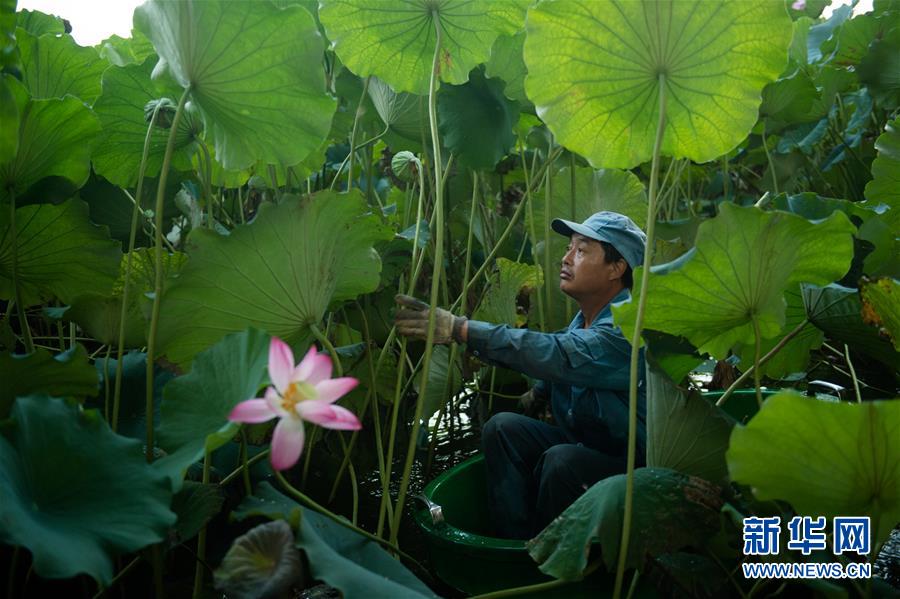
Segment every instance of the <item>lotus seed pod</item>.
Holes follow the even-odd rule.
[[[413,153],[409,151],[401,151],[394,155],[391,162],[391,167],[395,175],[399,178],[405,181],[409,181],[416,173],[416,169],[419,161]]]

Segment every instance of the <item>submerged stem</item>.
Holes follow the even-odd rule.
[[[631,343],[629,390],[629,408],[626,482],[623,520],[614,591],[614,597],[617,599],[621,597],[629,544],[632,515],[635,460],[636,456],[637,422],[637,413],[640,343],[647,298],[647,293],[654,242],[661,146],[665,127],[666,103],[666,76],[660,73],[658,83],[659,95],[658,120],[652,161],[647,219],[647,233],[646,248],[642,268],[641,284],[634,330]]]

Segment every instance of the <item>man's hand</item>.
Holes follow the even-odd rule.
[[[395,301],[402,306],[395,314],[395,325],[399,334],[417,339],[427,339],[427,333],[430,309],[428,304],[410,296],[400,294],[395,297]],[[447,344],[454,340],[461,341],[460,333],[467,318],[454,316],[451,312],[440,308],[435,308],[434,344]]]
[[[547,405],[547,401],[546,397],[537,394],[533,388],[519,396],[518,406],[526,417],[539,418],[545,412]]]

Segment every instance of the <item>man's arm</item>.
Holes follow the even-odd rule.
[[[618,331],[612,327],[577,329],[559,333],[544,333],[475,321],[467,321],[458,340],[466,342],[469,350],[477,357],[489,363],[516,370],[534,378],[576,386],[624,390],[628,388],[628,368],[630,352],[630,345]]]

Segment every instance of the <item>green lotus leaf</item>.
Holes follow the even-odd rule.
[[[524,83],[527,72],[523,57],[523,49],[525,37],[525,32],[519,32],[514,35],[506,35],[498,37],[493,46],[490,58],[485,65],[487,77],[502,79],[506,84],[503,92],[506,97],[516,101],[524,106],[531,104],[525,93]]]
[[[900,519],[900,401],[867,401],[863,403],[825,402],[790,393],[781,393],[768,399],[759,412],[746,426],[736,426],[732,434],[727,459],[732,480],[751,486],[758,500],[787,500],[801,516],[870,516],[872,520],[872,546],[877,547]]]
[[[900,23],[884,33],[883,37],[875,39],[869,47],[868,52],[861,60],[856,70],[860,83],[866,86],[871,94],[879,100],[882,105],[896,106],[900,99]],[[897,23],[896,16],[892,22]]]
[[[650,367],[647,372],[647,465],[653,467],[670,468],[684,474],[695,476],[718,483],[727,482],[728,474],[725,453],[735,421],[723,411],[695,392],[686,395],[664,375]]]
[[[499,324],[505,324],[515,327],[524,326],[526,317],[517,312],[517,298],[522,294],[529,294],[543,286],[543,277],[540,267],[516,262],[500,257],[497,261],[497,271],[485,296],[478,308],[473,314],[473,318]]]
[[[10,161],[15,158],[18,146],[19,111],[14,94],[6,77],[0,75],[0,121],[3,125],[0,129],[0,164]]]
[[[462,388],[462,377],[459,352],[457,353],[453,363],[450,363],[450,350],[448,346],[436,346],[433,351],[428,376],[428,383],[425,390],[424,404],[422,417],[426,423],[452,398],[456,396]],[[416,391],[420,393],[422,382],[421,373],[416,379],[415,383]]]
[[[368,93],[375,109],[387,129],[385,140],[394,151],[406,149],[421,151],[423,142],[430,145],[431,136],[428,121],[427,97],[403,92],[399,93],[393,91],[389,85],[373,75],[369,84]]]
[[[779,336],[785,324],[785,305],[784,292],[798,283],[828,284],[847,273],[853,253],[852,233],[856,230],[844,213],[837,212],[817,224],[785,211],[764,212],[754,207],[744,208],[725,202],[716,218],[703,223],[698,230],[695,248],[650,276],[644,325],[648,328],[686,337],[703,353],[708,353],[718,359],[724,359],[732,346],[739,343],[755,345],[754,320],[763,339]],[[612,307],[615,319],[629,339],[633,329],[636,301]],[[639,293],[640,277],[636,275],[634,296]]]
[[[789,6],[789,12],[794,19],[805,17],[809,19],[815,19],[819,17],[824,8],[830,4],[830,0],[806,0],[801,8],[795,10],[793,6]]]
[[[807,38],[807,59],[810,64],[817,62],[823,59],[823,46],[832,36],[835,32],[840,30],[840,26],[852,16],[852,7],[849,5],[843,5],[836,8],[825,22],[821,22],[810,27]]]
[[[53,297],[59,298],[65,303],[71,303],[77,296],[101,288],[110,287],[117,276],[121,254],[116,241],[110,239],[106,230],[91,223],[88,217],[88,206],[80,200],[71,199],[60,205],[45,204],[25,206],[16,210],[17,243],[18,249],[17,276],[25,305],[33,305]],[[10,231],[9,210],[0,211],[0,298],[9,299],[13,296],[12,267],[12,247]]]
[[[872,14],[861,14],[843,23],[837,33],[822,45],[822,52],[831,56],[829,63],[846,67],[858,65],[860,61],[868,52],[870,43],[875,39],[882,37],[884,33],[896,20],[884,16],[877,18]]]
[[[70,181],[76,189],[86,181],[90,172],[90,159],[93,146],[101,125],[91,110],[75,97],[66,97],[62,99],[30,100],[23,85],[8,75],[2,75],[15,100],[20,120],[18,135],[17,151],[14,158],[0,164],[0,198],[5,199],[13,192],[18,197],[34,184],[47,177],[56,176]]]
[[[103,91],[93,107],[103,127],[92,159],[97,173],[120,187],[135,187],[148,128],[144,108],[149,101],[165,96],[177,101],[178,90],[172,87],[164,88],[162,95],[150,78],[156,58],[150,57],[140,64],[134,64],[119,68],[110,68],[103,73]],[[194,136],[200,133],[199,123],[184,118],[179,125],[179,129],[175,142],[172,167],[177,170],[191,170],[190,154],[195,150]],[[159,174],[164,156],[169,130],[156,127],[152,131],[146,167],[146,177],[155,177]]]
[[[113,577],[113,556],[135,551],[165,538],[166,529],[175,522],[175,514],[169,510],[172,494],[166,479],[145,462],[140,442],[113,434],[96,410],[83,411],[63,400],[40,395],[18,397],[11,411],[13,425],[7,436],[0,436],[0,522],[0,541],[30,549],[35,573],[46,578],[69,578],[85,572],[103,586],[108,586]]]
[[[100,57],[108,60],[111,64],[121,67],[136,63],[139,64],[156,52],[147,37],[137,30],[132,29],[132,38],[123,38],[117,35],[113,35],[106,39],[97,46]]]
[[[79,46],[71,36],[65,35],[61,36],[47,35],[36,37],[21,28],[16,32],[21,59],[23,80],[32,99],[63,98],[67,93],[75,96],[90,105],[101,92],[101,76],[107,65],[93,48]]]
[[[703,163],[730,151],[745,138],[756,121],[761,89],[780,75],[785,65],[793,27],[782,2],[731,3],[727,2],[624,2],[610,1],[544,2],[529,9],[524,55],[528,71],[526,92],[560,144],[583,155],[596,166],[630,168],[651,159],[658,121],[660,85],[664,80],[667,110],[661,153],[678,158],[687,157]]]
[[[240,402],[254,397],[266,379],[269,342],[269,336],[252,328],[245,331],[229,335],[196,357],[190,372],[173,380],[164,388],[160,410],[159,445],[168,454],[153,464],[171,478],[175,491],[179,488],[184,471],[189,465],[228,442],[239,431],[239,425],[228,420],[229,412]]]
[[[279,205],[264,204],[251,224],[238,226],[226,237],[205,229],[192,231],[187,250],[189,262],[163,298],[159,335],[160,344],[169,360],[184,365],[199,351],[211,345],[227,333],[255,326],[294,344],[308,337],[308,324],[319,322],[330,304],[353,298],[376,289],[379,282],[380,259],[373,249],[373,243],[393,235],[368,209],[360,194],[321,192],[308,201],[284,196]]]
[[[223,0],[168,2],[153,0],[135,9],[135,24],[152,42],[160,57],[158,68],[166,68],[183,88],[187,88],[205,120],[209,137],[213,139],[217,158],[226,169],[244,169],[259,160],[267,163],[289,165],[298,163],[319,147],[329,130],[336,103],[325,91],[324,71],[319,67],[323,54],[323,42],[312,15],[299,5],[278,9],[273,4],[248,1],[230,2]]]
[[[900,229],[900,116],[887,123],[885,130],[877,139],[875,144],[878,154],[871,166],[872,179],[865,187],[865,196],[870,203],[885,203],[891,208],[887,217],[894,230]]]
[[[65,25],[63,21],[60,17],[48,14],[35,10],[24,9],[16,13],[16,26],[23,29],[34,36],[40,36],[45,34],[60,35],[65,34]]]
[[[634,500],[631,525],[632,535],[628,549],[627,566],[643,569],[646,557],[668,553],[683,547],[701,547],[719,528],[720,489],[706,481],[664,468],[639,468],[634,471]],[[528,552],[544,573],[559,579],[578,580],[586,567],[590,544],[599,537],[603,560],[608,570],[614,570],[617,562],[622,525],[626,475],[620,474],[602,480],[591,487],[535,538],[527,542]]]
[[[177,520],[174,526],[175,537],[179,543],[189,540],[196,536],[207,523],[221,511],[225,498],[222,488],[217,484],[206,484],[193,481],[186,481],[180,491],[175,494],[172,501],[171,510],[177,514]]]
[[[5,419],[16,397],[38,393],[84,397],[94,395],[98,388],[98,378],[94,369],[89,363],[87,353],[84,347],[78,344],[64,352],[54,355],[40,347],[30,354],[22,355],[0,352],[0,377],[5,383],[0,389],[0,419]]]
[[[827,334],[833,340],[843,344],[848,344],[852,349],[881,362],[894,371],[900,371],[900,353],[894,349],[890,341],[880,336],[876,328],[863,321],[863,308],[858,289],[832,284],[824,287],[803,286],[802,292],[807,313],[812,323]]]
[[[861,286],[860,292],[862,297],[862,313],[864,321],[877,327],[881,334],[892,341],[895,350],[900,351],[900,281],[890,278],[882,278],[873,280],[865,281]]]
[[[486,79],[481,69],[474,69],[465,85],[443,85],[438,95],[438,121],[442,144],[457,156],[460,163],[475,169],[491,169],[513,148],[516,139],[513,131],[518,120],[519,112],[517,103],[506,98],[503,93],[503,82],[497,79]]]
[[[235,539],[215,573],[215,587],[225,592],[227,596],[239,599],[256,599],[260,597],[272,597],[288,595],[291,587],[301,582],[303,577],[303,564],[300,553],[294,545],[294,534],[290,525],[283,520],[275,520],[255,527],[243,535]]]
[[[763,89],[762,102],[760,109],[760,116],[766,119],[766,132],[774,132],[786,126],[809,121],[818,120],[821,114],[811,114],[814,101],[820,96],[812,79],[803,70],[799,70],[788,77],[782,78],[768,85]]]
[[[306,511],[300,504],[275,489],[269,482],[263,481],[255,489],[252,495],[245,496],[241,502],[230,515],[231,519],[239,522],[254,517],[263,517],[273,520],[283,520],[289,523],[292,528],[297,528]]]
[[[647,196],[643,185],[634,173],[613,169],[594,169],[582,167],[563,167],[551,178],[550,211],[548,218],[546,192],[542,190],[533,193],[531,209],[526,220],[526,229],[530,236],[533,231],[532,245],[535,249],[534,260],[546,271],[545,248],[549,247],[549,272],[544,272],[544,285],[542,298],[551,297],[550,307],[543,305],[547,330],[555,330],[565,327],[574,315],[566,310],[566,297],[559,289],[558,268],[568,242],[567,238],[549,229],[549,223],[554,217],[581,222],[597,211],[608,210],[618,212],[630,217],[641,227],[645,226],[647,209]]]
[[[339,58],[348,68],[361,77],[376,75],[397,91],[427,95],[435,50],[435,19],[439,20],[441,29],[440,80],[458,85],[466,82],[472,69],[489,58],[492,45],[500,34],[513,35],[522,27],[527,3],[523,0],[496,0],[489,2],[482,0],[441,0],[423,3],[410,0],[386,0],[374,3],[363,0],[328,0],[321,3],[319,16]]]

